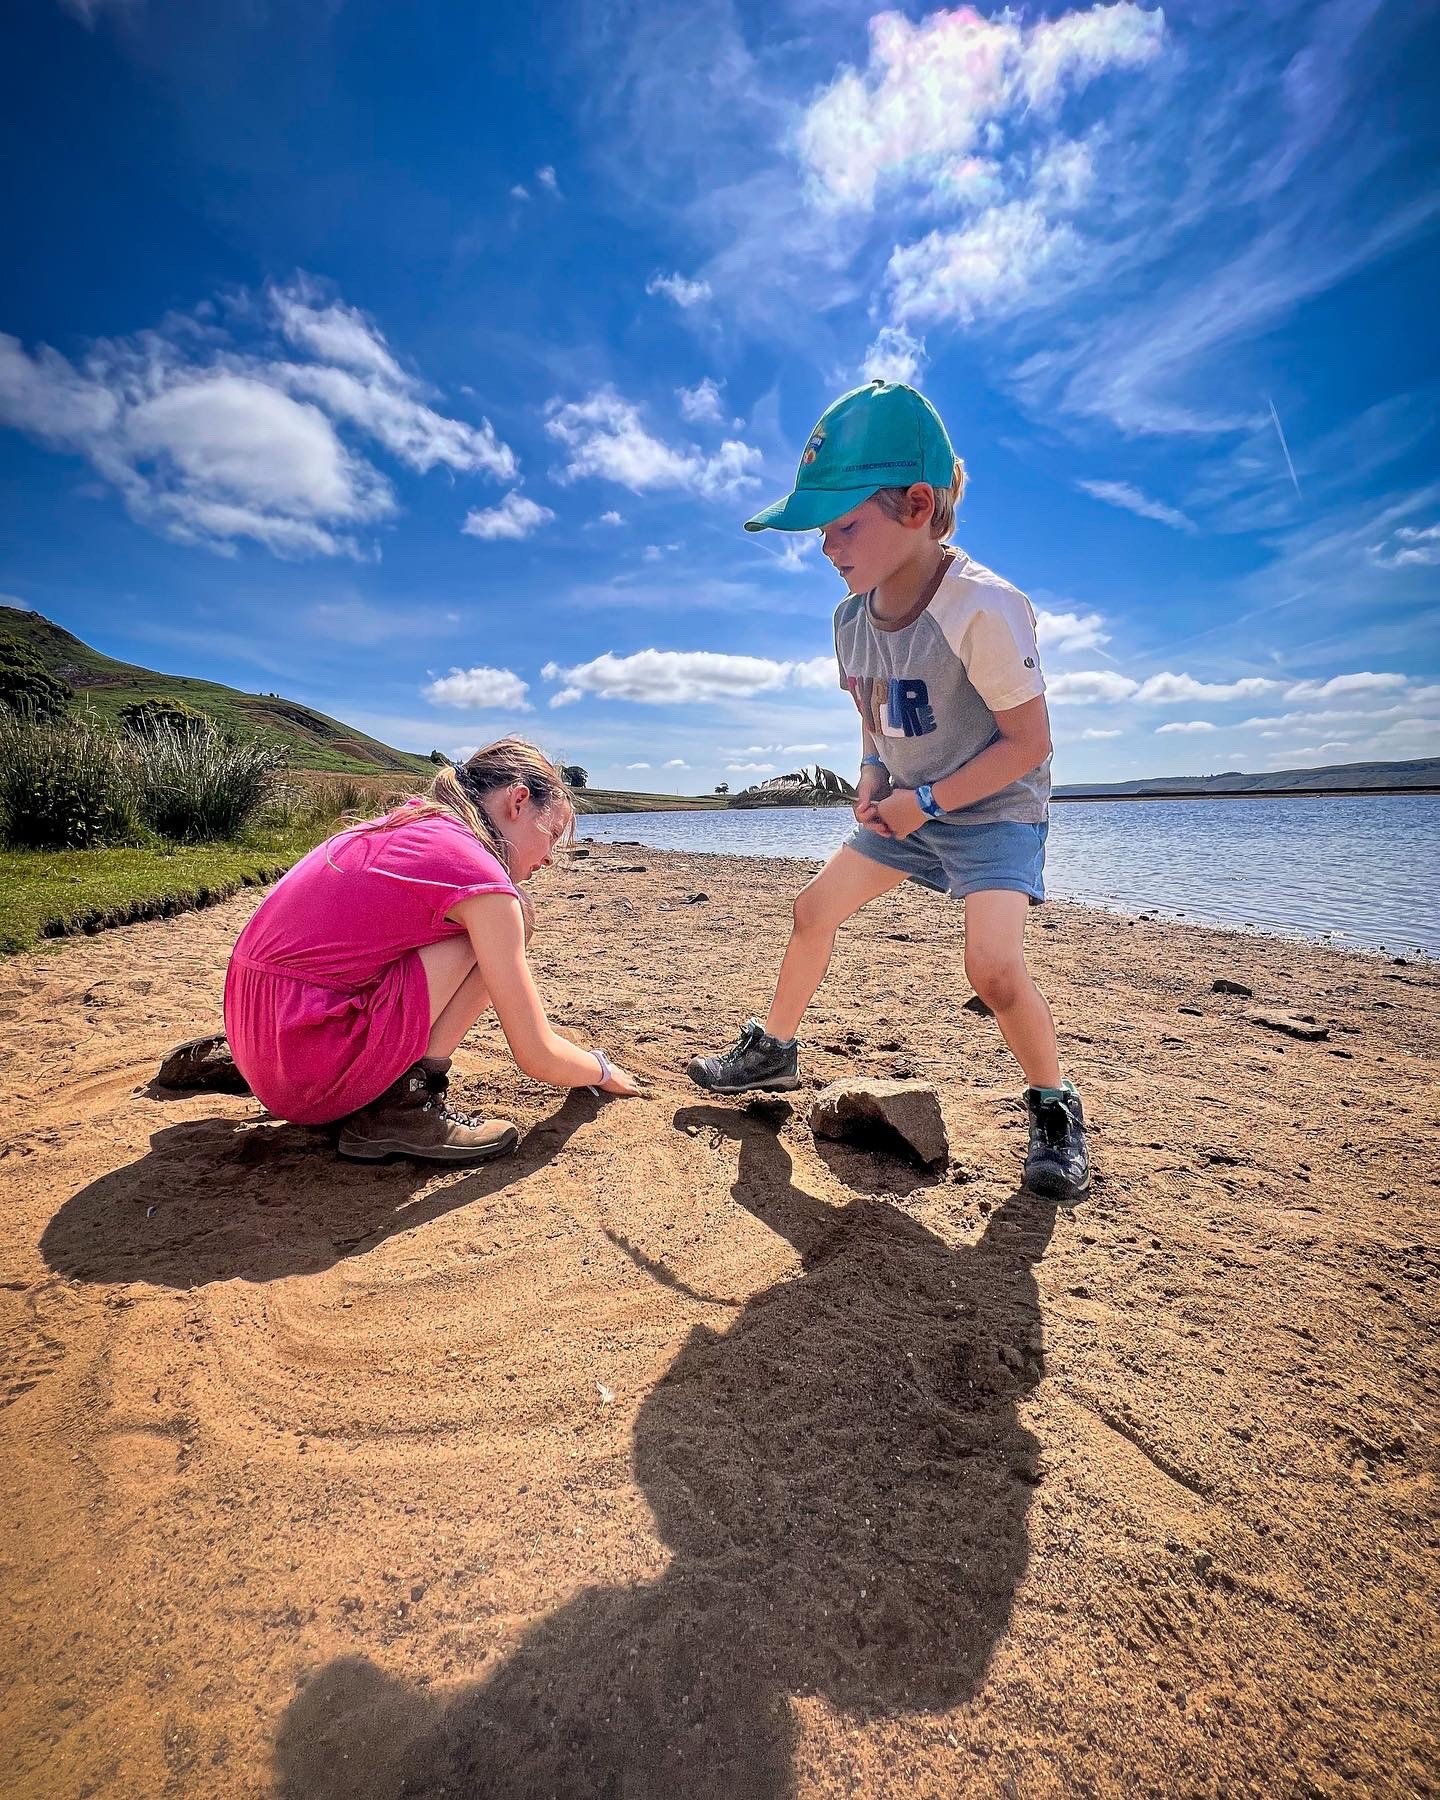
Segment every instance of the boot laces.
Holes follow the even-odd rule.
[[[472,1128],[477,1122],[475,1115],[457,1109],[448,1103],[449,1072],[427,1071],[424,1076],[427,1096],[422,1109],[451,1124]]]
[[[757,1021],[751,1020],[744,1027],[737,1042],[719,1058],[719,1064],[722,1069],[730,1069],[736,1066],[763,1034],[763,1029]]]
[[[1036,1118],[1046,1142],[1052,1147],[1061,1148],[1067,1144],[1072,1134],[1074,1122],[1067,1106],[1060,1100],[1048,1100],[1040,1103],[1035,1109]]]

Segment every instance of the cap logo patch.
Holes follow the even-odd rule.
[[[802,454],[801,461],[802,466],[813,464],[825,441],[826,434],[823,426],[817,426],[809,440]]]

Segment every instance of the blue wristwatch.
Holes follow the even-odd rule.
[[[922,811],[930,818],[942,818],[945,814],[945,808],[937,801],[931,783],[923,783],[915,791],[915,797]]]

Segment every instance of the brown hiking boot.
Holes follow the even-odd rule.
[[[445,1103],[450,1059],[426,1057],[417,1062],[372,1103],[342,1121],[337,1154],[350,1161],[381,1161],[397,1155],[446,1164],[476,1163],[512,1151],[518,1142],[516,1126],[505,1120],[481,1120],[450,1110]]]

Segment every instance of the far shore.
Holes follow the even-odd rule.
[[[1297,789],[1266,788],[1238,790],[1172,790],[1131,793],[1052,791],[1051,802],[1114,802],[1231,799],[1251,800],[1269,799],[1353,798],[1440,794],[1440,784],[1366,787],[1328,787]],[[702,811],[758,811],[786,809],[788,802],[776,802],[767,807],[735,806],[731,797],[644,795],[613,796],[603,790],[586,790],[587,799],[598,804],[589,805],[580,818],[618,813]],[[825,808],[837,810],[849,802],[829,803]],[[795,810],[811,809],[816,803],[806,802]],[[642,805],[632,804],[639,799],[650,803]]]

